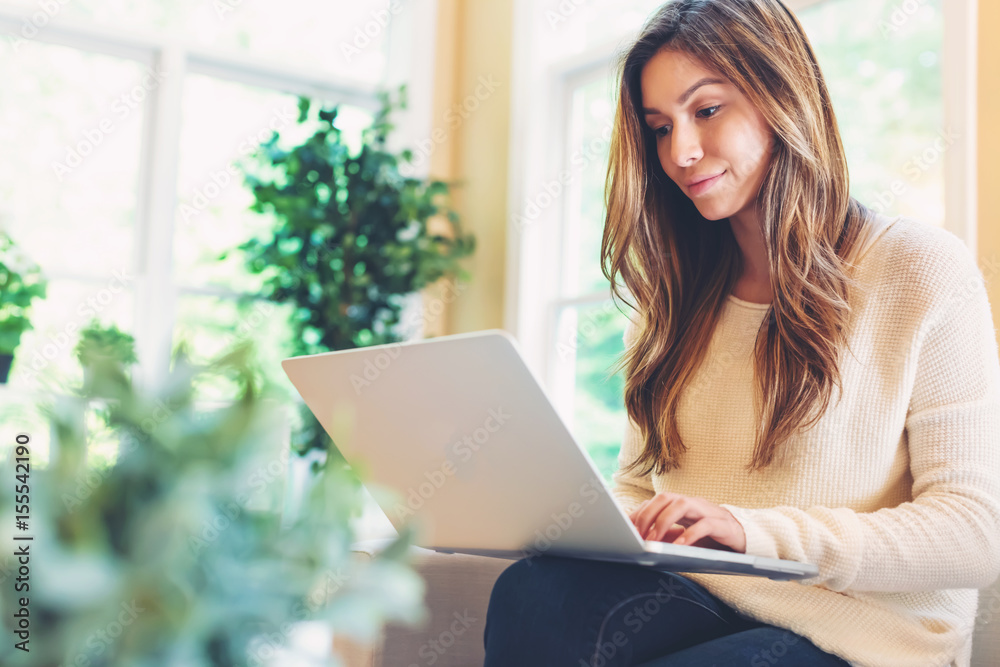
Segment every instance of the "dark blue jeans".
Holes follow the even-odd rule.
[[[729,667],[736,664],[751,667],[844,667],[850,663],[823,651],[799,634],[754,620],[737,612],[696,583],[680,575],[627,564],[560,557],[543,554],[517,560],[499,575],[491,594],[484,632],[486,655],[484,667]]]

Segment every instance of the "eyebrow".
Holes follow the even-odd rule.
[[[727,82],[719,78],[705,77],[694,84],[683,93],[678,100],[677,103],[682,105],[693,95],[696,90],[705,85],[720,84],[724,84]],[[643,108],[644,115],[650,115],[662,113],[660,111],[654,108]]]

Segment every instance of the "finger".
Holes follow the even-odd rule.
[[[643,536],[647,534],[654,521],[660,513],[664,506],[671,502],[676,497],[672,494],[659,493],[647,502],[646,506],[639,511],[634,522],[639,534]]]
[[[677,501],[664,509],[656,521],[661,533],[665,533],[664,528],[668,529],[675,524],[679,524],[683,526],[690,526],[701,520],[715,516],[712,510],[713,504],[703,498],[686,496],[680,496]],[[656,538],[662,540],[662,537]]]
[[[666,532],[662,538],[655,541],[667,542],[671,542],[686,529],[682,526],[673,526],[668,528]]]
[[[682,496],[671,499],[661,510],[650,526],[646,538],[657,541],[662,541],[667,531],[673,527],[676,523],[681,523],[688,511],[689,499]]]
[[[639,514],[649,503],[653,499],[647,499],[649,500],[642,501],[639,505],[635,507],[629,515],[630,520],[635,523],[636,519]]]
[[[656,520],[656,531],[651,533],[649,539],[663,540],[667,530],[676,524],[687,526],[706,516],[704,508],[700,506],[700,499],[691,497],[679,495],[662,510]]]
[[[710,517],[706,517],[689,526],[679,535],[673,541],[674,544],[683,545],[690,545],[705,537],[710,537],[714,539],[717,535],[718,521]]]
[[[633,522],[640,535],[645,535],[653,521],[660,512],[660,508],[670,499],[666,496],[658,493],[654,496],[640,505],[636,512]]]

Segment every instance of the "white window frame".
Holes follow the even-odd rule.
[[[135,375],[136,384],[148,387],[159,386],[168,372],[176,317],[176,301],[180,295],[205,294],[235,298],[240,293],[227,290],[178,286],[174,280],[173,258],[183,87],[185,74],[194,73],[287,93],[343,102],[376,111],[378,83],[360,81],[307,68],[278,65],[254,55],[189,44],[171,36],[149,31],[109,28],[57,15],[52,17],[31,40],[121,58],[168,74],[162,84],[153,89],[143,110],[138,192],[134,228],[133,292],[134,332],[139,362]],[[381,84],[391,90],[408,81],[408,110],[393,117],[397,129],[389,139],[390,148],[409,146],[430,134],[433,95],[434,41],[422,39],[435,32],[437,0],[410,0],[387,27],[387,63]],[[0,31],[16,36],[31,13],[0,6]],[[106,277],[62,273],[50,266],[45,273],[50,280],[69,280],[98,286],[106,282]],[[414,168],[416,177],[427,175]]]
[[[393,114],[394,131],[387,141],[390,151],[412,146],[431,135],[434,87],[437,0],[408,0],[387,28],[387,61],[381,84],[358,81],[300,67],[278,66],[258,57],[186,44],[176,39],[151,32],[107,28],[58,16],[51,18],[32,40],[117,57],[170,73],[152,92],[143,110],[138,191],[134,224],[133,295],[134,330],[139,362],[133,376],[137,387],[160,387],[168,372],[179,296],[197,294],[236,298],[240,293],[224,289],[178,286],[174,278],[173,257],[184,74],[204,74],[222,80],[350,104],[376,112],[379,106],[377,92],[380,86],[394,93],[402,82],[408,83],[407,110]],[[291,520],[300,509],[310,459],[294,459],[286,480],[283,520]],[[365,514],[351,523],[359,539],[393,534],[383,513],[365,491]],[[16,35],[28,17],[22,11],[0,6],[0,31]],[[68,280],[100,287],[106,283],[107,277],[78,275],[46,266],[48,280]],[[287,415],[282,439],[274,443],[277,455],[287,461],[290,435]],[[428,166],[409,167],[408,176],[426,179]],[[423,297],[418,293],[407,301],[407,310],[421,310]]]
[[[556,358],[558,314],[566,306],[599,304],[611,297],[610,290],[569,299],[558,293],[564,258],[558,254],[567,236],[564,208],[565,189],[555,198],[546,195],[562,171],[570,167],[567,134],[573,88],[582,77],[608,71],[616,51],[632,34],[609,35],[608,41],[542,68],[533,52],[537,17],[534,0],[515,0],[514,34],[513,83],[511,106],[511,128],[504,328],[516,336],[528,362],[568,424],[572,424],[574,380],[566,365]],[[961,238],[976,253],[977,201],[976,167],[977,119],[976,83],[977,69],[977,0],[950,0],[942,3],[944,18],[942,65],[944,125],[960,137],[944,154],[946,228]],[[784,0],[793,11],[830,0]],[[538,215],[525,226],[526,210]]]

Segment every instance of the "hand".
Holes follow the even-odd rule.
[[[630,515],[631,520],[645,540],[657,541],[745,553],[746,547],[746,536],[742,526],[729,511],[703,498],[686,496],[677,493],[661,492],[637,507]],[[679,529],[673,524],[680,524]]]

